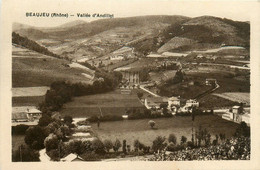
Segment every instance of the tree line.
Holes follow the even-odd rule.
[[[41,53],[45,55],[54,56],[52,57],[60,58],[60,56],[51,52],[46,48],[40,45],[34,41],[29,39],[26,37],[20,36],[18,33],[12,32],[12,43],[22,46],[34,51]]]

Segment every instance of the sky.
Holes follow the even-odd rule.
[[[91,21],[97,18],[80,18],[76,17],[77,13],[87,13],[92,14],[96,13],[105,14],[114,14],[114,18],[125,17],[149,15],[181,15],[190,17],[194,17],[208,15],[231,19],[241,21],[249,21],[252,14],[252,8],[254,8],[254,4],[247,2],[237,2],[231,1],[227,2],[221,1],[222,2],[203,1],[199,2],[183,1],[183,2],[171,0],[134,0],[112,0],[108,1],[100,0],[89,0],[85,1],[81,0],[74,1],[70,0],[56,1],[34,1],[29,0],[25,1],[16,1],[16,3],[12,3],[12,10],[10,14],[13,21],[34,26],[43,27],[53,27],[76,20]],[[54,13],[67,13],[70,15],[74,15],[74,17],[62,18],[64,17],[48,17],[44,18],[36,17],[26,17],[26,12],[43,13],[41,12]]]

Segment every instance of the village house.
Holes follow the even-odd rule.
[[[216,79],[208,78],[207,80],[206,78],[205,84],[209,86],[213,86],[216,85],[217,81]]]
[[[121,72],[123,77],[121,78],[127,82],[127,85],[129,89],[132,85],[136,85],[140,84],[140,77],[139,79],[140,74],[139,71],[131,70],[121,70],[123,71],[119,71]]]
[[[148,109],[153,109],[151,108],[156,109],[160,109],[161,105],[162,104],[163,104],[167,105],[168,103],[168,99],[164,97],[148,97],[146,98],[145,99],[145,100],[144,104],[145,102],[145,107]]]
[[[168,106],[180,106],[181,105],[180,96],[176,97],[172,96],[174,97],[170,97],[168,100]]]

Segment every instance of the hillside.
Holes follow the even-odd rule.
[[[12,34],[12,43],[15,44],[19,45],[28,49],[38,52],[42,54],[51,56],[59,58],[59,56],[51,52],[46,48],[40,45],[34,41],[29,39],[26,37],[21,36],[18,34],[14,32]]]
[[[249,49],[250,39],[250,26],[248,23],[244,22],[233,21],[231,20],[208,16],[204,16],[200,17],[194,18],[184,23],[172,25],[163,33],[163,37],[165,44],[161,46],[158,50],[159,54],[166,51],[179,52],[195,50],[204,50],[213,48],[217,48],[223,45],[228,46],[241,46]]]
[[[112,52],[124,46],[134,47],[136,52],[145,56],[151,52],[157,52],[162,53],[167,51],[172,52],[181,52],[195,50],[203,50],[217,48],[223,45],[242,46],[249,49],[250,35],[250,24],[246,22],[242,22],[208,16],[192,18],[181,16],[139,16],[141,17],[118,18],[96,20],[91,22],[76,21],[56,27],[48,28],[41,28],[17,25],[13,29],[22,36],[26,36],[47,48],[52,52],[61,56],[62,57],[71,59],[92,58],[96,58],[107,55]]]
[[[103,19],[90,22],[74,22],[59,26],[60,27],[46,28],[27,27],[25,28],[21,27],[21,29],[15,31],[23,36],[25,36],[48,48],[49,50],[66,58],[71,58],[71,59],[88,56],[95,57],[100,57],[120,48],[129,42],[137,40],[142,40],[146,38],[152,38],[160,32],[161,32],[170,25],[177,22],[181,22],[185,21],[190,18],[182,16],[145,16],[141,17],[119,18],[107,19]]]
[[[89,74],[89,72],[83,69],[75,68],[70,68],[69,66],[70,62],[66,60],[48,56],[28,49],[14,44],[13,46],[12,65],[12,87],[26,87],[49,86],[52,82],[62,80],[74,82],[91,83],[91,80],[85,77],[82,73]]]

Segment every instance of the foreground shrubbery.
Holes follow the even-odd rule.
[[[250,138],[248,137],[239,137],[237,138],[233,138],[225,142],[218,145],[212,145],[208,147],[203,147],[192,149],[190,147],[184,148],[180,148],[181,150],[173,152],[168,155],[165,154],[165,152],[154,154],[154,157],[151,158],[150,161],[177,161],[198,160],[250,160]]]

